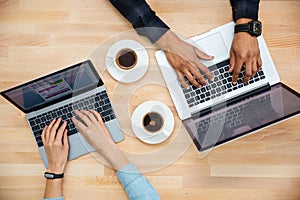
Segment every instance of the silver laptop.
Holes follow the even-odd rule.
[[[48,162],[41,136],[42,131],[46,124],[48,124],[55,118],[62,118],[62,121],[67,121],[68,137],[70,146],[69,155],[69,160],[73,159],[90,152],[95,151],[84,139],[71,121],[71,117],[75,116],[74,110],[89,110],[93,109],[99,112],[114,141],[119,142],[123,140],[124,136],[117,119],[108,96],[103,82],[96,71],[91,61],[87,60],[59,71],[15,87],[2,92],[1,95],[25,113],[35,139],[39,149],[39,152],[46,167],[48,166]]]
[[[186,82],[190,85],[189,89],[183,88],[179,82],[175,72],[167,60],[164,52],[160,50],[156,52],[156,58],[172,99],[175,105],[178,114],[188,132],[192,138],[199,151],[203,151],[222,144],[245,135],[258,129],[295,115],[300,113],[300,101],[299,94],[281,83],[277,72],[262,35],[258,39],[263,65],[261,70],[251,79],[247,83],[243,83],[244,69],[242,70],[236,85],[232,85],[232,75],[228,73],[230,48],[234,35],[234,23],[232,22],[201,35],[193,37],[187,41],[208,54],[215,57],[213,61],[202,61],[215,76],[215,80],[210,82],[206,85],[199,88],[192,86],[186,78]]]

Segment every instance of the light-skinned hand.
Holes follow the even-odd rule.
[[[84,110],[76,111],[75,110],[75,114],[83,121],[81,122],[74,117],[72,119],[73,122],[79,130],[82,135],[89,144],[95,148],[97,152],[103,155],[111,164],[117,171],[130,162],[127,159],[113,141],[110,134],[105,125],[100,115],[97,111],[93,110],[88,111]]]
[[[67,163],[68,156],[69,150],[69,146],[66,125],[67,127],[67,122],[65,122],[60,126],[61,121],[60,117],[59,119],[55,120],[57,119],[52,120],[50,124],[45,126],[42,133],[42,139],[46,153],[48,161],[48,167],[47,172],[58,174],[64,173],[65,167]]]
[[[72,119],[73,122],[89,144],[94,147],[98,152],[99,150],[101,154],[107,144],[114,145],[113,141],[99,113],[94,110],[89,111],[83,110],[77,111],[76,109],[75,113],[84,123],[81,122],[74,117]]]

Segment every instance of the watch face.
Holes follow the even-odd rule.
[[[253,21],[251,29],[252,34],[256,36],[260,36],[261,34],[262,25],[261,22],[257,21]]]

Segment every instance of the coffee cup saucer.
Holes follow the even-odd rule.
[[[135,82],[136,81],[143,77],[146,72],[148,68],[149,59],[148,54],[145,48],[139,43],[133,40],[122,40],[117,42],[111,46],[107,53],[106,60],[106,67],[110,75],[116,80],[120,82],[127,83]],[[136,54],[137,56],[137,60],[136,65],[132,68],[128,70],[121,69],[116,63],[116,58],[119,52],[124,49],[129,49],[133,50]]]
[[[138,106],[134,111],[131,120],[131,124],[133,131],[137,138],[141,140],[143,142],[149,144],[157,144],[162,142],[169,138],[172,133],[174,126],[174,118],[172,113],[170,109],[164,104],[158,101],[147,101]],[[146,130],[143,126],[143,117],[150,112],[155,112],[161,115],[164,121],[164,123],[160,130],[154,133],[151,133]]]

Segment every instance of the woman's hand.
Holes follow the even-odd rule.
[[[79,131],[88,143],[95,148],[97,152],[103,155],[112,165],[115,169],[119,170],[124,166],[129,163],[127,159],[119,149],[112,139],[109,132],[106,127],[100,115],[97,111],[93,110],[88,111],[84,110],[76,111],[75,110],[75,114],[83,121],[81,122],[74,117],[72,119],[73,122],[79,130]]]
[[[48,161],[48,167],[47,172],[55,173],[56,174],[60,174],[64,173],[64,172],[68,157],[69,147],[67,132],[66,125],[67,127],[67,122],[64,122],[60,127],[61,119],[54,119],[51,123],[44,128],[42,134],[42,139],[46,153]]]

